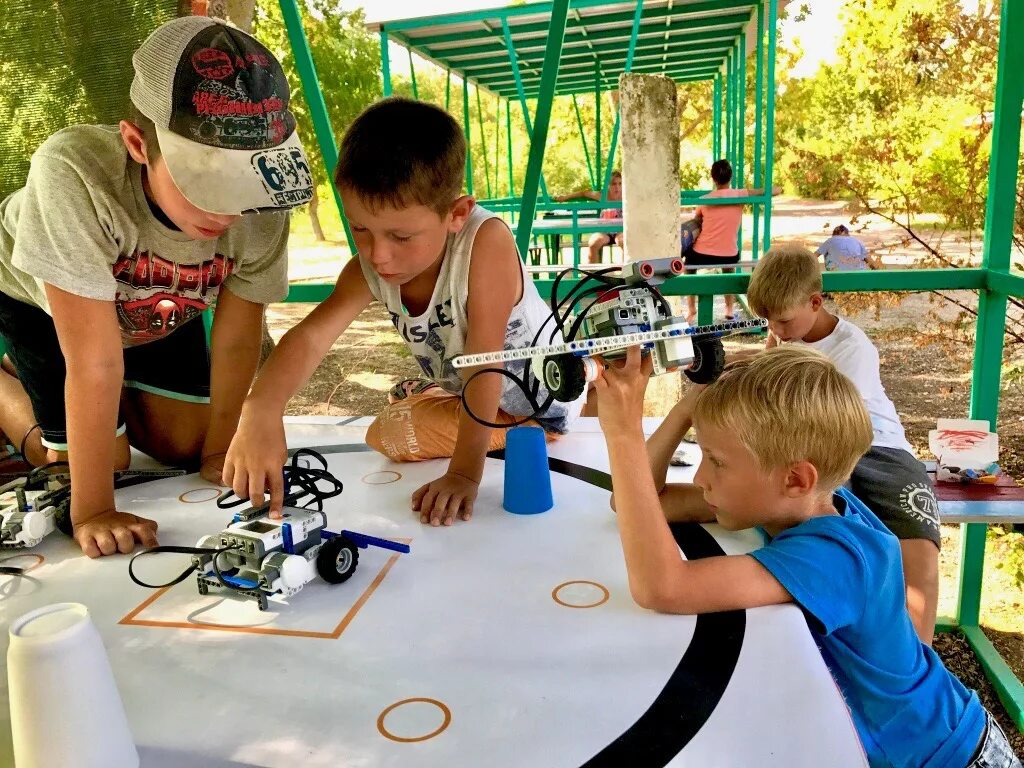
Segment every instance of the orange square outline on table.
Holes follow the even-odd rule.
[[[164,628],[220,631],[247,634],[256,634],[323,639],[338,639],[380,584],[399,557],[400,553],[392,554],[370,584],[332,631],[324,632],[266,627],[234,627],[226,625],[208,624],[195,624],[186,622],[139,619],[134,618],[170,590],[172,586],[164,587],[158,590],[123,617],[117,624],[128,626],[142,626]],[[412,538],[397,538],[393,540],[406,544],[411,544]]]

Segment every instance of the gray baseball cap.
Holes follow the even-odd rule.
[[[162,157],[176,186],[193,205],[211,213],[230,214],[297,207],[312,198],[312,176],[289,107],[289,87],[283,71],[275,56],[255,38],[220,21],[206,17],[195,16],[176,19],[159,26],[132,55],[135,73],[130,92],[132,103],[155,124]]]

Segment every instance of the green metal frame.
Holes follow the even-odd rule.
[[[616,0],[555,0],[547,2],[379,24],[384,93],[391,93],[388,41],[393,40],[464,78],[464,126],[469,139],[468,81],[505,99],[509,197],[490,201],[495,209],[520,215],[516,242],[525,253],[536,210],[550,207],[547,197],[538,202],[544,148],[554,95],[594,92],[597,129],[593,177],[606,189],[613,165],[618,128],[617,117],[606,159],[601,150],[601,92],[615,85],[621,71],[661,72],[681,82],[713,80],[712,152],[716,158],[724,154],[737,170],[737,186],[744,183],[747,57],[745,30],[752,20],[756,27],[752,182],[766,194],[754,197],[754,257],[769,248],[774,168],[775,57],[779,0],[709,0],[645,10],[639,1],[632,12],[600,10]],[[1024,295],[1024,276],[1009,273],[1020,144],[1020,114],[1024,99],[1024,47],[1009,42],[1024,38],[1024,8],[1018,0],[1002,0],[999,59],[983,263],[976,269],[825,273],[824,286],[827,291],[912,291],[971,289],[980,293],[970,415],[996,424],[1007,297]],[[979,627],[986,526],[980,524],[965,524],[957,617],[940,620],[939,629],[960,626],[1016,726],[1024,732],[1024,688]],[[338,157],[295,0],[280,0],[301,76],[313,113],[318,143],[328,166]],[[664,283],[663,290],[670,295],[699,295],[705,316],[714,294],[745,292],[750,275],[686,275]],[[532,140],[522,197],[515,197],[513,176],[511,101],[518,99]],[[287,301],[323,301],[334,285],[292,285]],[[686,189],[679,197],[690,203],[703,192]],[[551,281],[536,281],[543,295],[550,294]],[[527,99],[538,99],[532,125]],[[438,29],[448,25],[463,25],[454,33]],[[471,182],[471,166],[467,160],[467,187]],[[465,32],[467,22],[473,23],[474,32]],[[676,17],[687,23],[671,26]]]

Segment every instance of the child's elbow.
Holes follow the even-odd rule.
[[[672,594],[669,590],[656,586],[652,587],[631,583],[630,588],[631,595],[634,601],[639,607],[656,612],[673,614],[686,613],[681,607],[676,595]]]

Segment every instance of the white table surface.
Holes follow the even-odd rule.
[[[365,420],[308,417],[288,420],[289,446],[325,447],[331,470],[346,484],[343,495],[326,503],[329,527],[411,540],[412,553],[400,556],[381,549],[362,550],[356,575],[340,586],[313,581],[294,597],[262,614],[254,602],[197,593],[194,578],[160,593],[132,584],[123,555],[90,561],[58,532],[13,564],[43,559],[26,580],[0,575],[0,652],[6,655],[8,623],[26,611],[52,602],[79,601],[88,605],[108,651],[144,766],[631,766],[862,766],[866,763],[848,713],[797,608],[785,606],[698,617],[657,615],[632,603],[608,491],[564,472],[600,477],[609,466],[596,419],[582,419],[576,431],[550,447],[555,508],[538,516],[516,516],[501,510],[504,461],[488,459],[474,520],[447,528],[423,527],[408,509],[412,490],[443,472],[444,461],[397,465],[364,448]],[[194,545],[201,536],[222,530],[231,516],[211,502],[179,502],[213,495],[206,483],[194,474],[119,490],[119,508],[157,519],[161,544]],[[761,545],[758,533],[727,533],[716,526],[692,526],[677,535],[684,549],[741,553]],[[0,682],[0,766],[12,763],[5,675]],[[186,556],[165,555],[167,575],[183,569]],[[584,604],[603,600],[595,608],[569,608],[555,601]],[[672,480],[688,479],[693,470],[673,469]]]

